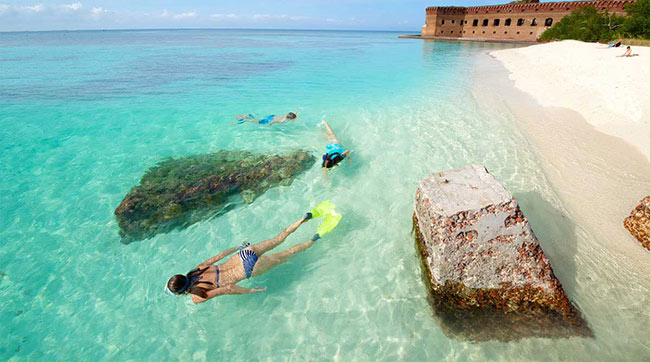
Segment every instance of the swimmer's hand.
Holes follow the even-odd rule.
[[[260,288],[259,286],[255,286],[257,287],[250,289],[249,293],[264,292],[268,289],[266,287]]]
[[[313,216],[311,212],[308,212],[304,215],[303,219],[305,220],[309,220],[313,218]]]

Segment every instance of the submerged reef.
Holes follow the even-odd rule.
[[[650,214],[650,196],[647,196],[641,200],[639,204],[624,221],[624,226],[638,242],[640,242],[642,246],[648,250],[650,249],[650,222],[649,218]]]
[[[435,317],[445,334],[452,338],[464,341],[480,341],[489,340],[508,341],[531,337],[551,337],[592,336],[592,333],[578,311],[568,299],[536,237],[513,196],[481,165],[477,164],[458,169],[432,174],[420,182],[416,195],[413,219],[416,247],[421,257],[423,275]]]
[[[178,158],[167,158],[145,172],[139,184],[133,187],[114,211],[124,243],[143,239],[178,228],[184,228],[198,221],[221,214],[242,202],[250,203],[268,189],[278,185],[290,185],[295,178],[314,164],[316,158],[305,151],[296,151],[282,155],[270,154],[259,154],[246,151],[229,151],[224,150],[214,153]]]

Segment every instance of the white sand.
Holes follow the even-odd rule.
[[[522,48],[491,52],[491,61],[477,68],[475,75],[474,95],[481,107],[491,108],[511,115],[515,124],[538,157],[542,169],[575,226],[577,238],[588,242],[580,244],[585,248],[603,249],[642,276],[648,288],[649,254],[624,228],[623,221],[644,196],[649,195],[651,168],[649,156],[649,49],[634,49],[644,56],[632,58],[617,58],[623,49],[611,50],[599,45],[570,41]],[[631,112],[619,112],[620,107],[610,107],[619,104]],[[580,64],[577,59],[588,59],[590,63]],[[534,55],[539,53],[541,58],[537,59]],[[631,117],[636,112],[641,116]]]
[[[650,100],[650,53],[648,47],[632,47],[632,53],[638,53],[638,57],[617,57],[625,52],[625,47],[607,49],[607,45],[568,40],[520,48],[494,51],[489,53],[502,63],[511,74],[510,78],[515,82],[515,87],[529,94],[542,106],[567,108],[576,111],[588,122],[601,132],[618,137],[635,147],[649,160],[650,146],[649,104]]]

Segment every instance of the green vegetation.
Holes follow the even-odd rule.
[[[563,18],[552,27],[548,29],[541,35],[540,40],[545,41],[569,39],[579,40],[589,42],[606,42],[620,38],[638,38],[649,39],[649,0],[638,0],[637,2],[626,6],[626,10],[629,16],[625,17],[606,12],[600,12],[591,6],[587,6],[576,9],[569,15]]]
[[[627,17],[622,27],[621,31],[623,35],[628,37],[650,39],[650,0],[639,0],[636,2],[631,4],[627,4],[625,8],[630,17]]]
[[[649,39],[629,38],[623,38],[622,40],[623,44],[627,45],[636,46],[644,46],[649,47],[651,43]]]
[[[279,185],[290,185],[293,179],[313,165],[316,159],[305,151],[296,151],[285,155],[259,154],[243,151],[223,151],[217,153],[196,155],[177,159],[169,158],[146,171],[139,184],[133,187],[116,209],[115,214],[124,242],[142,239],[177,228],[183,228],[203,219],[221,214],[243,202],[250,203],[269,188]]]

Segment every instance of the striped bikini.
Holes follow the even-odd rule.
[[[244,249],[250,245],[248,242],[240,247],[239,253],[239,257],[241,258],[246,275],[246,279],[250,278],[255,265],[258,259],[258,257],[254,251],[250,249]]]

